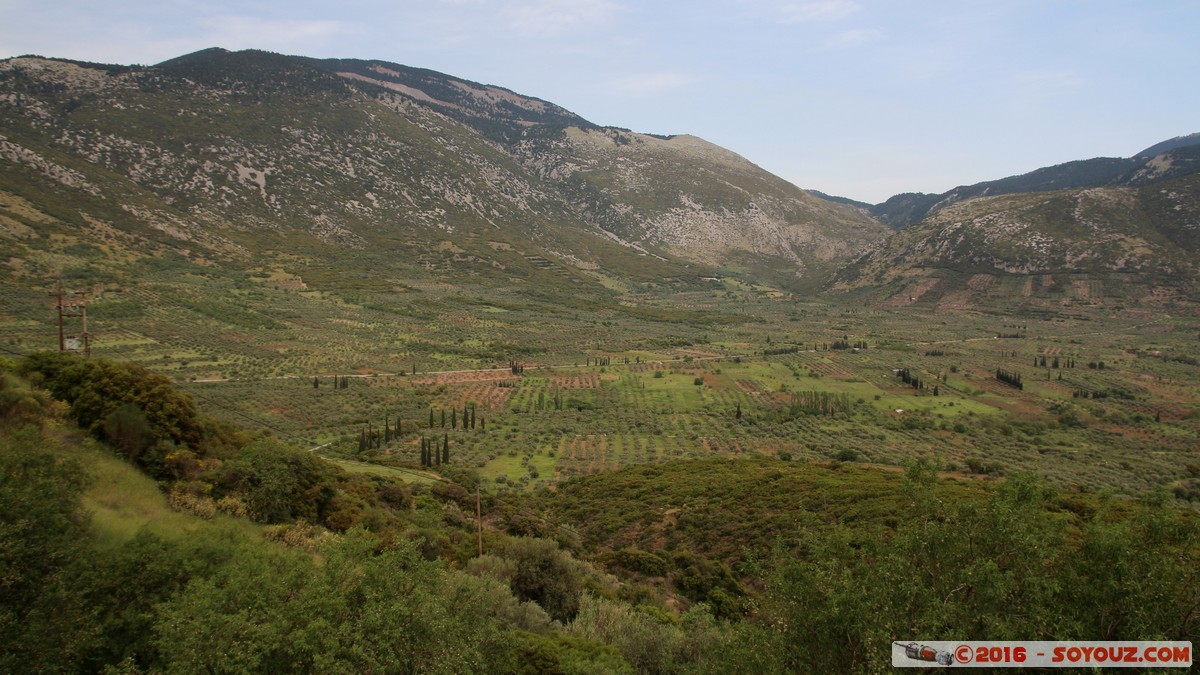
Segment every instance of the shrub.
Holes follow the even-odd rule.
[[[510,582],[511,590],[521,599],[538,603],[553,619],[565,622],[570,621],[578,610],[583,587],[583,580],[579,564],[565,552],[559,549],[558,544],[551,540],[521,537],[508,540],[501,549],[501,555],[515,563],[515,573]]]
[[[629,547],[612,553],[608,557],[608,562],[612,565],[647,576],[656,577],[667,575],[668,570],[668,562],[656,555],[633,547]]]
[[[170,380],[139,365],[99,359],[85,360],[69,354],[42,352],[28,356],[20,367],[23,373],[41,378],[54,397],[68,403],[71,415],[79,425],[96,436],[120,446],[125,453],[142,445],[143,450],[150,445],[144,441],[146,424],[154,438],[185,445],[199,451],[202,437],[202,427],[191,398],[175,390]],[[134,408],[144,417],[144,422],[133,413]],[[118,436],[109,436],[110,430]]]
[[[834,456],[834,459],[844,462],[853,462],[859,460],[859,453],[852,449],[847,448],[839,450]]]
[[[311,454],[291,449],[275,439],[268,438],[257,441],[245,447],[237,457],[223,463],[212,477],[217,498],[233,495],[244,501],[252,518],[263,523],[281,523],[299,519],[323,523],[328,515],[341,510],[332,508],[337,491],[330,466]]]

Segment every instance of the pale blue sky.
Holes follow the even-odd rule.
[[[0,0],[0,57],[29,53],[111,63],[152,63],[210,46],[263,49],[306,56],[380,59],[439,71],[553,101],[596,123],[655,133],[692,133],[726,147],[801,186],[875,203],[902,191],[936,192],[1062,162],[1099,156],[1128,156],[1163,139],[1200,131],[1200,2],[1192,0],[715,0],[652,2],[628,0],[368,0],[261,2],[169,0]]]

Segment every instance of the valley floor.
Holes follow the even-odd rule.
[[[448,448],[452,465],[478,472],[490,490],[532,489],[624,466],[684,458],[769,456],[787,460],[853,462],[899,467],[914,459],[926,460],[945,472],[987,478],[1031,470],[1065,486],[1139,494],[1164,487],[1184,499],[1200,497],[1200,373],[1196,319],[1185,306],[1164,312],[1066,305],[1059,311],[939,311],[931,307],[887,308],[849,307],[795,298],[777,290],[728,280],[705,287],[576,302],[521,289],[406,283],[407,293],[330,296],[186,275],[151,279],[100,294],[88,309],[95,355],[141,363],[176,379],[203,410],[243,426],[268,429],[297,445],[352,466],[420,467],[422,439]],[[47,325],[44,299],[28,291],[5,295],[3,327],[13,354],[53,347],[53,324]],[[997,379],[998,370],[1018,376],[1020,388]]]

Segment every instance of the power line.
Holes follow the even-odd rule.
[[[198,398],[207,404],[227,411],[251,422],[259,426],[268,428],[277,433],[281,436],[296,441],[303,441],[301,437],[293,432],[289,432],[264,421],[253,417],[237,409],[217,402],[194,392],[189,392],[188,395]]]

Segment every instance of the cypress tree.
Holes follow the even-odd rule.
[[[445,412],[446,411],[442,410],[440,411],[441,417],[441,428],[445,428],[446,420]]]
[[[449,463],[449,453],[448,436],[444,436],[442,452],[442,463]]]
[[[429,411],[429,428],[433,428],[435,423],[434,418],[434,412],[432,408],[432,406]]]
[[[457,429],[457,412],[456,408],[452,409],[451,420],[451,429]]]

